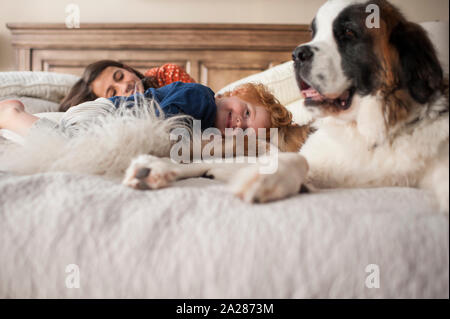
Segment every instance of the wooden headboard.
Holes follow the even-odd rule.
[[[87,64],[102,59],[112,59],[121,61],[141,71],[169,62],[180,65],[200,83],[210,86],[215,91],[229,83],[291,59],[291,52],[298,44],[309,41],[310,35],[307,25],[231,24],[84,24],[78,29],[69,29],[63,24],[37,24],[11,23],[7,25],[12,34],[12,44],[15,50],[17,70],[47,71],[68,73],[80,75]]]

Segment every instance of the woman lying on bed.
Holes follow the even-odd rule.
[[[74,85],[70,91],[60,104],[59,111],[65,112],[73,106],[102,97],[107,98],[115,96],[129,96],[135,93],[143,93],[150,88],[159,88],[177,81],[188,83],[195,83],[195,80],[178,65],[168,63],[161,66],[149,69],[144,74],[129,66],[120,62],[111,60],[100,60],[87,66],[79,80]]]
[[[166,65],[161,69],[149,70],[146,77],[130,67],[113,61],[99,61],[87,67],[81,79],[76,83],[62,103],[60,110],[71,112],[83,112],[95,110],[94,115],[113,113],[124,99],[131,101],[135,98],[135,94],[155,99],[167,117],[179,114],[187,114],[200,121],[202,130],[211,127],[217,127],[223,135],[226,128],[239,128],[243,129],[252,128],[257,132],[259,128],[268,128],[272,127],[288,129],[295,127],[291,124],[292,116],[262,84],[245,84],[221,96],[216,97],[213,91],[205,86],[194,83],[193,79],[180,68]],[[0,101],[0,127],[25,136],[32,127],[45,126],[64,130],[64,123],[55,123],[45,119],[41,119],[25,111],[22,103],[17,100]],[[189,83],[177,81],[172,80],[182,80]],[[94,102],[82,103],[98,99]]]

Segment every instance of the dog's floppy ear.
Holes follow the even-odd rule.
[[[418,102],[423,104],[429,101],[434,92],[442,87],[443,77],[443,72],[434,47],[429,38],[425,30],[418,24],[404,21],[399,23],[393,30],[390,37],[390,43],[395,46],[399,54],[399,58],[401,66],[401,80],[408,88],[410,95]]]

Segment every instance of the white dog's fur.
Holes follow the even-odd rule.
[[[309,138],[301,150],[301,154],[307,158],[310,165],[310,182],[319,187],[368,187],[391,186],[403,186],[427,188],[434,191],[439,200],[440,209],[448,212],[449,194],[449,161],[448,157],[449,141],[449,119],[448,115],[434,121],[430,120],[423,122],[411,132],[406,131],[401,133],[390,143],[386,142],[371,149],[372,141],[368,142],[367,137],[360,132],[357,125],[351,125],[335,121],[331,118],[324,121],[317,132]]]

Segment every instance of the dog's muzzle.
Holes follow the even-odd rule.
[[[299,46],[295,49],[294,50],[292,54],[292,59],[296,62],[301,64],[299,65],[302,65],[312,60],[314,56],[314,53],[312,49],[309,45],[301,45],[303,46]]]

